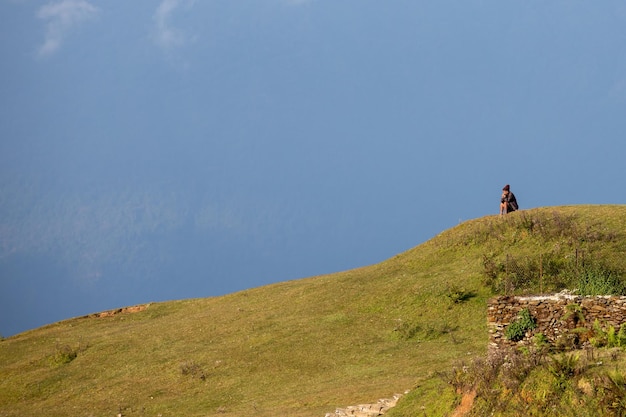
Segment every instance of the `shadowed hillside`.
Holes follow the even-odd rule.
[[[580,206],[537,209],[471,220],[446,231],[427,242],[383,262],[358,269],[251,289],[222,297],[155,303],[140,311],[75,318],[10,337],[0,342],[0,417],[33,415],[60,416],[76,415],[93,416],[217,416],[320,416],[350,404],[366,403],[410,389],[388,416],[449,415],[458,400],[457,394],[438,373],[448,371],[458,360],[483,355],[487,349],[486,300],[496,293],[507,291],[522,293],[557,290],[574,285],[572,270],[579,267],[577,254],[584,254],[585,264],[622,276],[626,268],[626,206]],[[535,261],[540,258],[545,264],[540,280],[535,278]],[[509,258],[517,259],[518,270],[514,276],[506,267]]]

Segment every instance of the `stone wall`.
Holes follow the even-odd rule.
[[[584,329],[592,330],[596,319],[605,330],[612,325],[617,331],[621,324],[626,322],[626,296],[607,296],[585,297],[577,296],[567,293],[560,293],[556,295],[524,297],[503,296],[490,299],[488,305],[488,319],[490,350],[532,344],[534,336],[542,333],[552,345],[581,345],[585,343],[584,338],[589,335]],[[536,328],[527,332],[523,340],[516,342],[509,340],[505,337],[505,331],[508,325],[515,321],[522,309],[527,309],[536,322]]]

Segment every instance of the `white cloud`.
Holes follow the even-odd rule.
[[[44,42],[40,47],[38,52],[40,56],[47,56],[57,52],[68,33],[77,25],[93,17],[98,13],[99,9],[85,0],[63,0],[57,2],[49,3],[43,6],[38,10],[37,17],[47,22]]]
[[[153,17],[156,27],[155,42],[161,47],[165,49],[169,49],[182,46],[186,43],[187,39],[184,33],[171,25],[171,17],[176,10],[182,6],[190,7],[193,5],[193,1],[187,0],[162,0],[157,9]]]

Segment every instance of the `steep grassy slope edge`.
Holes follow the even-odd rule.
[[[546,255],[555,261],[579,252],[613,270],[626,270],[624,262],[626,213],[625,206],[575,206],[538,209],[513,213],[504,217],[490,216],[462,223],[423,244],[376,265],[344,272],[275,284],[221,297],[154,303],[143,311],[106,317],[71,319],[14,336],[0,342],[0,413],[2,417],[31,415],[62,416],[72,415],[97,416],[175,416],[251,415],[260,416],[321,416],[347,404],[365,403],[409,389],[413,390],[390,414],[401,415],[418,410],[427,415],[449,415],[459,397],[437,372],[448,370],[460,359],[484,355],[487,345],[485,301],[498,290],[500,275],[489,275],[489,260],[498,265],[507,254],[522,260]],[[547,291],[567,284],[564,277],[554,272],[554,279],[540,283]],[[522,282],[512,291],[536,291],[535,282]]]

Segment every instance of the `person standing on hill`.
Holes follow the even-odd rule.
[[[518,210],[518,206],[515,195],[511,192],[509,184],[508,184],[503,187],[502,192],[500,207],[500,215],[504,214]]]

